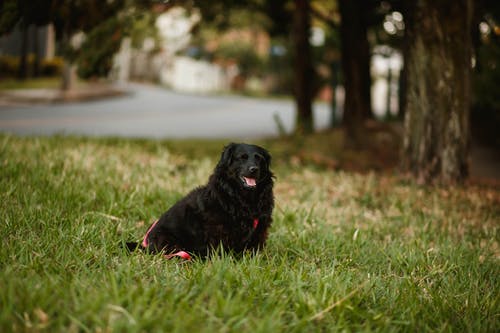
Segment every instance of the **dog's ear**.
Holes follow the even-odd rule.
[[[220,161],[219,161],[218,165],[222,167],[223,166],[228,166],[231,164],[233,155],[234,147],[235,149],[236,145],[235,143],[230,143],[229,145],[225,146],[221,155]]]
[[[261,148],[261,153],[263,157],[264,155],[264,158],[268,167],[270,167],[271,163],[271,157],[270,153],[266,150],[267,149]]]

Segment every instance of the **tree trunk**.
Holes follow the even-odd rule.
[[[76,71],[76,67],[73,63],[71,59],[66,55],[64,58],[63,67],[61,75],[61,90],[64,92],[68,92],[74,89],[75,84],[77,79]],[[63,33],[62,43],[65,47],[69,47],[70,34],[67,25],[66,29]]]
[[[23,23],[22,25],[21,23],[21,32],[22,36],[21,45],[21,51],[20,62],[18,71],[18,75],[19,79],[24,80],[27,78],[28,70],[28,47],[29,35],[28,26]]]
[[[420,183],[439,183],[448,184],[462,181],[468,174],[467,159],[469,136],[470,82],[471,60],[471,28],[473,15],[473,0],[459,0],[452,2],[440,0],[419,0],[414,5],[412,17],[407,30],[409,41],[407,97],[406,101],[405,134],[403,146],[403,167],[414,175]]]
[[[410,46],[410,42],[408,36],[408,31],[409,27],[412,23],[413,17],[414,2],[410,1],[402,1],[394,9],[403,13],[406,28],[404,33],[405,35],[402,41],[401,47],[401,51],[403,59],[402,67],[399,73],[398,100],[398,112],[397,116],[398,120],[403,121],[405,117],[407,104],[406,100],[407,96],[408,74],[409,50]]]
[[[361,0],[339,0],[339,9],[341,14],[340,37],[341,41],[342,67],[344,82],[345,96],[343,121],[347,131],[348,140],[355,145],[360,144],[363,140],[364,135],[363,126],[365,119],[372,117],[371,104],[371,99],[370,54],[369,45],[367,37],[367,23],[365,17],[366,8],[364,8],[365,1]]]
[[[294,66],[295,72],[294,93],[297,110],[296,129],[296,133],[309,133],[313,131],[312,102],[312,84],[313,72],[311,54],[311,50],[309,42],[310,24],[310,7],[309,0],[295,0],[294,25],[293,30],[294,56]]]
[[[39,34],[39,30],[40,30],[38,25],[35,25],[33,29],[34,30],[33,35],[34,58],[33,67],[33,76],[35,77],[39,77],[40,75],[41,60],[40,51]]]

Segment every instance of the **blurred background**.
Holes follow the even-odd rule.
[[[137,0],[2,0],[0,8],[0,131],[18,134],[72,134],[168,138],[247,138],[280,137],[307,151],[296,154],[301,158],[334,168],[339,166],[355,168],[360,162],[355,159],[344,160],[330,151],[355,152],[370,150],[369,167],[382,168],[401,164],[423,181],[435,178],[461,180],[468,174],[470,159],[481,162],[473,165],[473,172],[486,177],[498,177],[500,110],[500,5],[498,1],[483,1],[268,0],[155,1]],[[314,145],[318,146],[313,153],[304,148]],[[451,159],[446,152],[454,151]]]

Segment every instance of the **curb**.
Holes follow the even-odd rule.
[[[118,97],[130,94],[127,91],[109,86],[100,86],[98,85],[87,88],[78,88],[67,91],[62,91],[58,89],[30,89],[8,90],[0,91],[0,105],[17,105],[50,104],[67,103],[91,101],[101,99]]]

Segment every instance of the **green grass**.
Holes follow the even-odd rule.
[[[149,224],[187,191],[205,182],[216,162],[222,143],[62,138],[22,138],[0,135],[0,239],[0,332],[274,332],[397,331],[494,332],[500,329],[500,249],[499,244],[500,192],[498,188],[473,187],[449,189],[418,187],[395,176],[370,173],[365,175],[331,171],[290,162],[279,153],[283,148],[283,142],[264,142],[271,152],[278,151],[273,162],[276,176],[274,224],[266,248],[255,256],[247,254],[240,259],[224,254],[205,261],[182,262],[138,253],[128,255],[120,247],[120,242],[141,238]]]
[[[59,88],[61,84],[61,78],[57,77],[44,77],[40,78],[36,78],[21,80],[10,78],[0,80],[0,90],[25,89],[54,88],[52,89]]]
[[[49,77],[29,78],[24,80],[20,80],[15,78],[10,78],[0,79],[0,91],[5,90],[35,89],[59,89],[61,86],[61,77],[58,76],[54,77]],[[93,83],[80,80],[75,81],[75,87],[83,87],[88,85]]]

